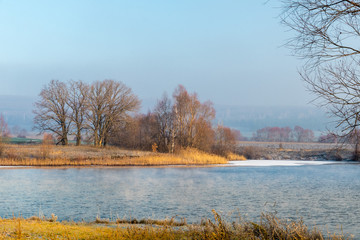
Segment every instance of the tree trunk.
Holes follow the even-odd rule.
[[[80,146],[81,142],[81,134],[79,130],[76,135],[76,146]]]
[[[359,150],[359,143],[357,142],[355,143],[355,147],[354,156],[353,157],[354,161],[359,161],[360,160],[360,156],[358,155],[360,155]]]

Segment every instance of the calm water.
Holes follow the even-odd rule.
[[[278,217],[285,218],[302,217],[308,225],[316,225],[324,230],[337,231],[342,227],[345,232],[351,233],[360,238],[360,165],[354,164],[335,165],[275,166],[252,167],[248,166],[201,168],[102,168],[68,169],[0,169],[0,217],[9,217],[21,215],[25,217],[42,214],[49,217],[53,212],[62,220],[80,220],[93,221],[97,215],[106,218],[126,217],[145,218],[162,218],[175,216],[184,217],[190,222],[198,222],[203,218],[211,217],[211,208],[225,215],[235,211],[234,217],[239,213],[246,219],[257,221],[261,212],[266,211],[277,212]]]

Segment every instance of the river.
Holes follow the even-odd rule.
[[[44,168],[14,169],[0,168],[0,216],[7,218],[18,216],[28,217],[42,215],[49,216],[54,212],[60,220],[94,221],[96,217],[115,219],[120,218],[150,218],[161,219],[174,216],[186,218],[188,222],[199,222],[203,218],[212,218],[211,209],[213,209],[230,219],[240,214],[246,220],[258,221],[261,212],[276,212],[279,218],[298,219],[302,217],[307,225],[316,226],[323,230],[350,233],[360,238],[360,164],[325,164],[317,162],[284,161],[279,164],[261,161],[244,161],[225,167],[176,168],[82,168],[48,169]]]

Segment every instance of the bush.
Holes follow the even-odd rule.
[[[243,155],[246,159],[259,159],[263,158],[266,154],[265,149],[260,147],[252,146],[247,146],[239,148],[238,153],[239,155]]]

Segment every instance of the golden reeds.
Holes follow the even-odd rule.
[[[0,165],[5,166],[49,166],[53,167],[62,166],[146,166],[169,165],[195,165],[218,164],[227,164],[227,159],[217,155],[206,153],[197,149],[189,148],[181,150],[176,154],[171,154],[151,152],[122,150],[114,147],[104,148],[97,148],[89,146],[80,146],[82,147],[69,146],[65,147],[61,146],[51,146],[51,151],[45,151],[45,145],[16,145],[6,144],[4,153],[0,158]]]

